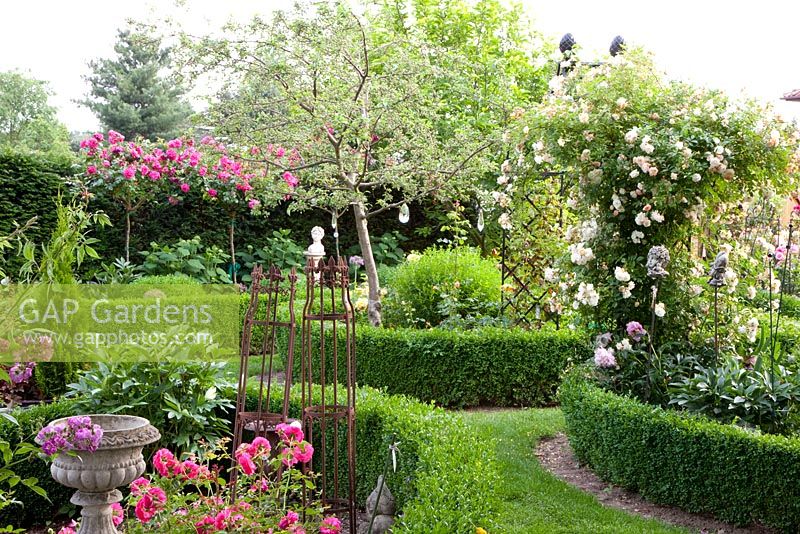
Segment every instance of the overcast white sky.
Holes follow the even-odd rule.
[[[796,0],[675,0],[656,2],[637,0],[521,0],[535,28],[556,41],[566,32],[571,32],[589,55],[606,52],[613,37],[619,33],[631,44],[640,45],[654,52],[659,66],[672,77],[737,93],[743,90],[748,94],[775,103],[777,109],[788,118],[800,118],[800,102],[789,103],[778,100],[787,91],[800,88],[800,3]],[[51,101],[59,110],[59,117],[71,130],[91,130],[99,127],[93,115],[73,102],[83,96],[87,89],[81,77],[89,72],[85,64],[92,58],[111,56],[116,30],[129,17],[139,17],[150,12],[158,16],[175,15],[187,19],[193,32],[219,26],[230,17],[246,19],[255,13],[291,6],[292,0],[188,0],[181,14],[169,0],[147,0],[120,2],[79,2],[71,0],[0,0],[0,71],[16,69],[49,82],[55,94]]]

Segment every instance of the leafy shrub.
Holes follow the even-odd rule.
[[[265,240],[265,245],[258,249],[249,244],[244,251],[240,251],[236,253],[238,260],[241,264],[240,279],[243,283],[248,283],[252,280],[250,274],[255,265],[262,265],[268,267],[273,264],[283,271],[287,271],[295,266],[300,271],[305,264],[304,249],[291,238],[291,229],[274,230]]]
[[[203,283],[230,283],[231,279],[223,267],[227,266],[230,256],[215,246],[205,247],[198,236],[188,240],[181,239],[173,245],[160,245],[154,242],[150,244],[150,250],[138,253],[145,258],[141,267],[143,272],[148,275],[164,275],[183,274],[196,279]]]
[[[0,513],[0,524],[5,525],[10,523],[19,526],[27,526],[31,524],[43,524],[53,518],[54,511],[63,506],[68,506],[69,499],[75,491],[55,482],[49,472],[49,466],[41,460],[23,463],[15,467],[16,474],[22,478],[34,477],[38,479],[38,483],[47,493],[49,501],[25,488],[16,491],[16,498],[22,502],[24,506],[15,506],[7,508]],[[78,411],[73,401],[66,399],[47,404],[36,405],[26,409],[14,410],[13,415],[20,424],[16,425],[5,419],[0,419],[0,439],[9,442],[12,448],[23,442],[32,442],[37,432],[50,421],[58,418],[76,415]]]
[[[362,508],[383,470],[392,436],[399,440],[398,470],[388,474],[387,481],[404,515],[402,523],[394,531],[416,533],[473,531],[476,525],[490,525],[498,505],[493,488],[500,484],[493,454],[494,447],[480,439],[455,415],[402,396],[388,396],[374,389],[363,387],[358,390],[356,399],[357,501]],[[15,514],[13,524],[26,526],[52,519],[54,507],[67,502],[73,491],[54,482],[45,462],[33,462],[20,467],[17,474],[37,477],[55,505],[25,490],[17,496],[26,503],[24,509],[11,509]],[[65,399],[55,403],[15,412],[20,422],[20,428],[4,421],[0,423],[0,438],[14,444],[31,439],[38,430],[52,419],[79,414],[78,399]],[[300,399],[299,387],[292,391],[290,416],[299,416]],[[252,386],[248,392],[247,407],[252,409],[257,402],[257,390]],[[278,390],[272,397],[275,411],[283,395]],[[175,442],[174,436],[165,433],[165,442]],[[232,428],[233,413],[229,412],[229,427]],[[340,439],[340,447],[346,447],[345,441]]]
[[[142,277],[140,270],[136,265],[120,257],[115,260],[111,263],[101,263],[101,267],[94,275],[96,279],[99,283],[107,284],[116,283],[123,284],[132,283]]]
[[[46,242],[56,225],[57,216],[53,207],[60,190],[66,191],[66,178],[72,174],[71,163],[68,159],[49,159],[38,155],[24,154],[6,150],[0,150],[0,236],[13,232],[15,221],[22,224],[33,217],[37,218],[35,227],[25,232],[30,241],[38,243]],[[24,261],[21,257],[10,255],[7,259],[6,272],[13,273],[17,271]]]
[[[80,364],[76,362],[39,362],[34,371],[36,385],[40,390],[44,399],[54,399],[67,392],[67,385],[77,378],[80,368]]]
[[[500,297],[501,274],[491,260],[483,258],[477,250],[468,248],[453,249],[431,248],[413,261],[408,261],[397,267],[392,276],[392,284],[384,306],[386,324],[404,326],[436,326],[446,319],[458,316],[464,317],[493,316],[497,314]]]
[[[403,262],[405,258],[405,253],[400,244],[408,240],[404,235],[396,231],[386,232],[381,235],[377,235],[371,236],[371,241],[374,259],[378,267],[389,267],[397,265]],[[360,245],[356,244],[347,249],[346,256],[360,255],[362,251]]]
[[[85,413],[103,413],[136,415],[146,418],[162,432],[162,445],[174,445],[182,451],[193,450],[201,439],[211,443],[229,431],[228,421],[221,416],[224,411],[234,409],[230,399],[235,397],[235,386],[226,379],[223,370],[225,363],[194,363],[172,362],[166,359],[158,363],[124,363],[110,364],[100,363],[95,367],[80,373],[77,382],[69,385],[70,390],[68,395],[75,398],[77,409]]]
[[[568,331],[530,331],[487,328],[464,332],[444,330],[388,329],[359,326],[356,331],[358,383],[385,389],[388,393],[409,395],[426,402],[431,401],[444,406],[460,407],[485,405],[506,406],[529,406],[544,405],[554,402],[561,374],[570,361],[583,361],[591,354],[581,334]],[[326,347],[332,347],[332,331],[326,331]],[[300,358],[296,358],[293,376],[299,377]],[[332,365],[333,351],[327,350],[328,366]],[[278,343],[283,347],[286,342],[285,335]],[[344,343],[339,337],[340,350]]]
[[[580,367],[566,377],[559,391],[559,397],[566,421],[570,442],[579,461],[592,467],[601,478],[640,493],[650,500],[683,508],[689,511],[711,513],[723,520],[741,524],[759,521],[787,532],[796,532],[800,524],[800,493],[796,482],[800,476],[800,439],[774,435],[762,435],[731,425],[727,425],[672,410],[665,410],[605,391],[590,382]]]
[[[795,376],[783,366],[779,365],[775,367],[775,377],[771,375],[767,364],[760,358],[755,369],[750,370],[742,367],[742,362],[735,358],[729,357],[724,360],[721,365],[708,367],[698,366],[694,375],[670,385],[671,404],[690,412],[704,415],[724,423],[741,422],[750,426],[755,426],[766,432],[777,433],[787,430],[790,412],[795,408],[800,400],[800,384]]]

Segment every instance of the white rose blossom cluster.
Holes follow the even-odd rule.
[[[755,343],[759,330],[759,322],[756,317],[752,317],[744,324],[739,326],[737,330],[740,334],[744,334],[750,343]]]
[[[573,303],[573,308],[578,309],[580,305],[584,305],[592,307],[596,307],[599,303],[599,294],[595,289],[593,284],[584,282],[580,282],[575,296],[575,300]]]
[[[595,258],[595,256],[592,249],[584,246],[582,242],[572,244],[568,248],[572,263],[577,265],[584,266],[589,262]]]

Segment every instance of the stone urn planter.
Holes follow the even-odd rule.
[[[104,430],[98,450],[92,452],[80,451],[77,455],[59,454],[51,464],[51,475],[56,481],[65,486],[77,489],[69,502],[82,507],[79,534],[115,534],[119,531],[113,526],[111,505],[122,500],[122,494],[117,488],[128,485],[144,473],[146,466],[142,453],[143,447],[157,441],[161,437],[159,431],[144,418],[126,415],[110,415],[101,414],[87,416]],[[69,417],[50,422],[51,424],[66,423]]]

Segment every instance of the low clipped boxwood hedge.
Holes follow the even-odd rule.
[[[601,478],[640,493],[653,501],[678,506],[689,511],[711,513],[723,520],[739,524],[760,522],[787,532],[799,532],[800,522],[800,439],[774,435],[760,435],[732,425],[724,425],[702,418],[645,404],[604,390],[591,382],[579,369],[570,373],[562,384],[559,395],[571,445],[578,460],[592,467]]]
[[[404,517],[396,532],[424,533],[439,532],[444,533],[473,531],[477,525],[486,527],[492,523],[496,507],[493,488],[499,483],[492,447],[487,446],[474,436],[459,418],[442,410],[402,396],[389,396],[371,388],[360,388],[357,397],[356,439],[357,443],[357,501],[362,508],[384,468],[392,436],[397,436],[399,447],[397,472],[388,474],[387,482]],[[11,524],[22,527],[44,523],[53,518],[55,511],[68,503],[73,491],[58,484],[51,478],[48,465],[38,459],[15,468],[20,477],[37,477],[48,493],[51,503],[24,488],[18,489],[17,498],[23,502],[23,507],[8,507],[0,517],[0,525]],[[4,420],[0,425],[0,437],[13,445],[23,440],[31,441],[38,430],[52,419],[77,414],[72,400],[61,400],[51,404],[37,406],[14,413],[21,425],[15,426]],[[292,394],[291,416],[299,415],[299,387]],[[258,394],[254,388],[248,394],[248,406],[253,409]],[[274,403],[279,402],[283,395],[278,391],[273,394]],[[345,441],[341,438],[340,445],[345,448]],[[344,448],[339,458],[344,461]]]
[[[495,406],[540,406],[554,403],[561,374],[569,362],[584,361],[592,355],[584,333],[567,330],[527,331],[520,329],[483,328],[463,331],[438,329],[377,328],[359,322],[356,331],[357,377],[359,384],[385,389],[389,394],[404,394],[426,402],[431,401],[446,407]],[[302,304],[296,305],[297,335],[295,345],[294,379],[300,377]],[[287,329],[281,328],[276,331],[276,354],[285,354],[288,343]],[[253,348],[261,344],[263,333],[256,327],[253,333]],[[240,318],[245,316],[249,295],[242,295],[240,303]],[[333,347],[333,330],[326,330],[325,347]],[[288,309],[284,306],[278,310],[278,320],[288,320]],[[332,352],[328,352],[327,368],[332,369]],[[339,329],[339,349],[343,347],[343,330]],[[344,381],[345,366],[341,365],[339,381]],[[319,343],[313,346],[314,357],[318,359]],[[263,320],[265,311],[261,307],[256,317]]]

